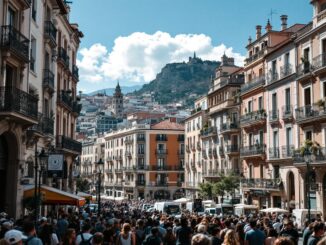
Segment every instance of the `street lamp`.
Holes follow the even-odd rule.
[[[101,166],[105,165],[104,164],[104,161],[103,163],[102,159],[101,157],[97,163],[98,165],[98,217],[100,217],[101,209],[101,174],[102,174],[101,170]]]
[[[41,200],[41,191],[42,177],[44,177],[44,174],[47,169],[48,157],[48,156],[45,152],[44,148],[43,148],[38,156],[39,160],[40,170],[39,174],[38,194],[39,200]]]
[[[306,181],[307,199],[308,217],[308,221],[310,224],[311,220],[311,203],[310,190],[311,186],[310,181],[310,166],[312,159],[312,155],[311,151],[307,146],[304,151],[304,158],[306,165]]]

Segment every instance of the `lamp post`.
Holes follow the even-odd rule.
[[[101,209],[101,174],[102,174],[101,170],[101,166],[105,165],[104,164],[104,161],[103,163],[102,159],[101,157],[97,163],[98,165],[98,217],[100,217]]]
[[[306,165],[306,183],[307,197],[307,201],[308,217],[308,221],[310,224],[311,220],[311,205],[310,190],[311,186],[310,181],[310,165],[312,158],[312,156],[311,151],[307,146],[304,151],[304,158]]]
[[[35,150],[34,154],[35,159],[34,172],[35,177],[34,184],[34,221],[36,227],[38,212],[38,202],[37,191],[38,169],[38,158],[37,145],[37,141],[36,139],[35,146]]]
[[[47,169],[48,156],[45,152],[44,148],[40,151],[42,152],[38,155],[40,167],[39,177],[38,192],[39,200],[41,197],[41,188],[42,180],[42,176],[44,176],[44,173]]]

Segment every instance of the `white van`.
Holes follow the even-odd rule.
[[[175,215],[173,216],[180,215],[181,215],[181,210],[180,205],[179,203],[171,202],[156,202],[154,205],[154,209],[157,211],[170,215]]]
[[[235,205],[234,206],[234,214],[238,216],[242,216],[243,215],[247,216],[251,214],[257,214],[258,212],[258,207],[254,205],[241,204],[237,204]]]
[[[230,204],[217,204],[216,207],[216,214],[219,216],[224,216],[233,215],[234,213],[234,209],[232,205]]]
[[[212,200],[205,200],[201,202],[203,203],[202,204],[205,209],[208,208],[215,208],[216,207],[216,203]]]
[[[304,227],[304,222],[308,220],[308,209],[294,209],[293,208],[292,213],[294,224],[297,228],[298,230],[302,230]],[[322,212],[318,210],[313,210],[313,209],[309,212],[311,212],[311,219],[320,219],[322,216]]]

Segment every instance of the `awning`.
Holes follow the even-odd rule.
[[[86,193],[82,192],[78,192],[77,195],[78,196],[87,199],[85,200],[90,200],[90,202],[93,198],[91,194]]]
[[[85,198],[66,192],[55,188],[43,185],[42,185],[40,190],[42,197],[42,203],[46,205],[53,205],[51,204],[64,205],[83,206],[86,202]],[[29,197],[33,197],[34,195],[34,185],[26,185],[28,186],[24,186],[24,198]]]

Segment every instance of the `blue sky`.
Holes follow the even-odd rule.
[[[168,62],[178,62],[184,60],[195,51],[205,59],[213,59],[218,60],[223,52],[234,56],[239,65],[245,53],[245,46],[250,34],[254,39],[255,33],[255,27],[258,23],[264,27],[272,11],[276,13],[272,15],[273,29],[280,29],[280,15],[285,14],[289,15],[288,24],[305,23],[311,21],[312,7],[309,0],[231,0],[227,1],[217,0],[85,0],[74,0],[70,17],[72,22],[77,22],[85,35],[80,46],[79,60],[81,79],[79,86],[81,90],[87,91],[114,86],[117,80],[124,85],[142,84],[155,78],[155,74]]]

